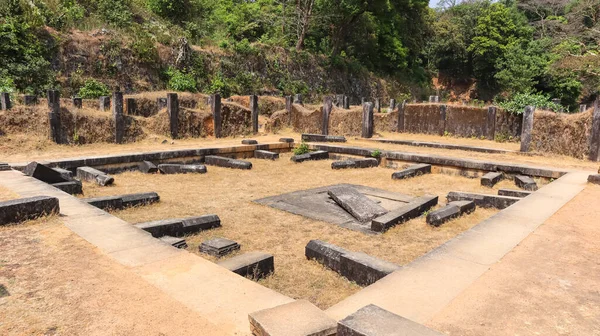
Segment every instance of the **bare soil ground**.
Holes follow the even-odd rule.
[[[600,209],[597,205],[600,197],[600,186],[590,185],[522,242],[428,323],[432,327],[449,335],[585,335],[600,336],[600,296],[599,285],[600,263],[598,257],[600,253],[600,227],[598,221]]]
[[[205,319],[165,294],[153,287],[130,271],[96,251],[93,247],[62,225],[59,217],[52,217],[0,228],[0,335],[199,335],[221,335],[217,328]]]
[[[289,160],[291,154],[285,154],[276,162],[250,159],[254,167],[250,172],[209,166],[207,175],[145,175],[138,172],[128,172],[115,176],[115,185],[111,187],[101,187],[88,183],[84,184],[85,197],[90,197],[152,191],[159,192],[161,203],[142,208],[136,208],[113,212],[117,216],[131,223],[215,213],[221,217],[223,227],[188,237],[189,250],[198,253],[198,247],[202,241],[215,237],[225,237],[239,242],[242,246],[241,252],[261,250],[275,255],[276,273],[261,283],[292,298],[305,298],[323,308],[328,307],[360,289],[357,285],[351,283],[316,263],[305,259],[304,248],[310,239],[321,239],[354,251],[360,251],[399,264],[406,264],[497,212],[496,210],[478,209],[475,213],[447,223],[439,228],[430,227],[422,217],[398,226],[384,234],[372,236],[253,203],[256,199],[294,191],[342,183],[359,184],[416,196],[428,194],[440,195],[440,204],[445,203],[446,193],[455,190],[494,193],[501,187],[516,188],[511,181],[502,181],[493,190],[481,187],[478,179],[436,174],[427,175],[408,180],[396,181],[390,180],[393,170],[382,168],[334,171],[330,167],[331,161],[317,161],[295,164]]]

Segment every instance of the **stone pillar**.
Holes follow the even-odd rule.
[[[157,103],[158,109],[159,111],[167,107],[167,98],[157,98]]]
[[[587,105],[585,104],[580,104],[579,107],[579,112],[585,112],[587,109]]]
[[[369,102],[365,102],[362,106],[363,108],[362,131],[361,136],[364,138],[371,138],[373,135],[374,118],[373,113],[373,104]]]
[[[288,114],[288,124],[291,125],[292,125],[292,111],[293,97],[291,96],[286,96],[285,99],[285,107],[286,111]]]
[[[251,111],[252,127],[252,131],[254,134],[258,133],[259,126],[258,119],[259,114],[258,103],[258,96],[256,95],[250,95],[249,100],[249,106]]]
[[[486,135],[485,133],[486,138],[490,140],[494,140],[495,136],[496,120],[497,107],[493,106],[489,106],[487,111],[486,128]]]
[[[341,108],[343,107],[344,99],[345,96],[342,94],[337,94],[335,99],[334,104],[336,107]]]
[[[361,106],[364,105],[365,101],[366,101],[365,97],[361,97]]]
[[[99,107],[101,111],[106,111],[110,109],[110,97],[108,96],[101,96],[99,99]]]
[[[2,92],[1,94],[0,92],[0,109],[3,110],[7,110],[11,109],[11,107],[10,94],[6,92]]]
[[[596,99],[593,105],[592,129],[591,134],[589,160],[596,162],[600,161],[600,116],[599,99]]]
[[[115,138],[115,143],[119,144],[124,142],[123,141],[125,129],[123,111],[123,92],[113,92],[112,101],[112,112],[115,124],[115,128],[114,132]]]
[[[73,97],[72,99],[72,103],[75,108],[82,108],[82,98],[78,97]]]
[[[432,103],[439,103],[439,96],[429,96],[429,102]]]
[[[37,96],[33,95],[25,95],[24,98],[24,105],[30,106],[32,105],[36,105],[37,103]]]
[[[533,106],[527,106],[524,111],[522,124],[521,143],[520,152],[527,152],[530,150],[530,146],[532,138],[532,134],[534,117],[535,107]]]
[[[350,107],[350,101],[348,96],[344,96],[343,107],[345,109],[349,109]]]
[[[128,98],[127,97],[126,102],[127,115],[136,115],[137,113],[137,104],[135,98]]]
[[[294,98],[294,104],[296,104],[303,105],[302,96],[301,94],[296,94]]]
[[[222,136],[221,132],[222,128],[221,104],[221,97],[218,93],[211,96],[211,110],[213,115],[214,129],[214,136],[217,138],[221,138]]]
[[[446,121],[447,107],[446,105],[440,105],[440,109],[439,114],[440,116],[438,130],[439,135],[442,136],[445,134]]]
[[[329,119],[332,108],[332,97],[329,96],[325,96],[324,98],[322,112],[322,135],[328,135]]]
[[[390,99],[390,106],[389,111],[390,113],[393,112],[396,107],[396,103],[395,99]],[[404,102],[406,102],[405,100]]]
[[[380,113],[381,111],[381,109],[380,98],[376,98],[374,102],[374,109],[376,113]]]
[[[167,93],[167,110],[169,118],[170,124],[170,131],[172,139],[178,139],[179,117],[179,108],[178,95],[175,93]]]
[[[62,143],[61,125],[60,114],[60,94],[58,90],[47,90],[47,98],[49,111],[48,115],[50,128],[50,139],[58,144]]]
[[[398,108],[399,111],[398,116],[398,122],[397,131],[400,132],[404,132],[405,130],[405,118],[406,100],[404,100]],[[391,99],[390,106],[391,110],[393,111],[393,110],[392,106],[396,104],[395,103],[394,99]]]

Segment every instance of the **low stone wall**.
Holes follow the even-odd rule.
[[[589,153],[592,125],[592,109],[585,112],[574,114],[565,114],[542,111],[536,111],[534,115],[531,149],[540,152],[546,152],[570,156],[587,160]]]
[[[445,130],[444,131],[452,135],[463,137],[477,137],[488,136],[488,108],[483,108],[468,106],[458,106],[448,105],[446,112]]]
[[[443,134],[443,129],[440,129],[440,104],[407,104],[404,113],[404,131],[411,133],[439,134]]]

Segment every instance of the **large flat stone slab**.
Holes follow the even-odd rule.
[[[101,186],[106,186],[111,184],[115,181],[113,177],[101,171],[91,167],[84,166],[77,168],[77,177],[82,180],[91,181],[95,182]]]
[[[252,168],[252,163],[247,161],[239,160],[221,156],[209,155],[205,157],[205,164],[228,168],[248,170]]]
[[[66,182],[70,181],[69,179],[64,177],[61,173],[43,164],[36,162],[30,162],[24,169],[23,173],[28,176],[33,177],[39,180],[50,184]]]
[[[147,173],[145,174],[152,173],[157,173],[159,170],[158,166],[153,163],[149,161],[142,161],[139,165],[139,170],[143,173]]]
[[[255,150],[254,153],[254,157],[258,159],[276,160],[277,159],[279,158],[279,153],[277,153],[265,150]]]
[[[517,190],[509,189],[499,189],[498,191],[498,195],[501,196],[506,196],[523,198],[528,196],[532,194],[534,192],[530,191]]]
[[[436,227],[450,220],[458,217],[466,213],[470,213],[476,210],[476,205],[474,201],[457,201],[448,203],[446,206],[431,212],[427,216],[426,221],[429,225],[436,226]]]
[[[13,223],[17,223],[38,218],[44,216],[52,214],[57,214],[60,212],[59,201],[57,197],[43,196],[37,196],[35,197],[29,197],[0,202],[0,225],[4,225]]]
[[[180,237],[189,234],[193,234],[202,231],[222,226],[220,219],[217,215],[203,215],[205,216],[162,220],[135,224],[135,226],[152,234],[152,236],[158,238],[164,236],[169,236]]]
[[[501,196],[494,195],[473,193],[463,192],[450,192],[447,196],[447,202],[460,201],[474,201],[477,206],[485,208],[491,208],[504,209],[521,200],[519,197]]]
[[[319,240],[312,240],[305,246],[305,256],[309,259],[313,259],[336,272],[339,273],[341,272],[341,260],[340,262],[341,255],[349,253],[350,251],[329,243]]]
[[[375,158],[366,158],[362,159],[351,159],[333,162],[331,166],[332,169],[338,169],[359,168],[368,168],[375,167],[379,166],[379,161]]]
[[[97,197],[91,198],[84,198],[81,200],[99,209],[108,210],[118,210],[129,207],[148,205],[159,201],[160,199],[159,195],[154,192],[150,192],[146,193],[141,193],[121,195]]]
[[[181,174],[194,173],[203,174],[207,172],[207,169],[205,165],[201,165],[197,164],[193,165],[173,164],[159,164],[158,167],[159,171],[163,174]]]
[[[403,179],[421,175],[431,173],[431,165],[429,164],[415,164],[417,165],[412,165],[401,171],[396,172],[392,174],[392,179]]]
[[[293,302],[282,305],[276,307],[255,312],[249,314],[250,328],[252,335],[257,336],[332,336],[336,335],[337,328],[336,321],[328,316],[321,310],[306,300],[298,300]]]
[[[324,135],[318,134],[302,134],[301,137],[302,141],[311,142],[346,142],[346,138],[343,136]]]
[[[422,196],[401,207],[391,211],[384,215],[373,219],[371,223],[371,230],[378,232],[385,232],[394,226],[403,222],[419,216],[438,203],[438,196]]]
[[[297,155],[295,155],[291,157],[291,161],[298,163],[305,162],[303,161],[318,160],[324,160],[329,159],[329,153],[326,151],[317,150],[319,151],[315,151],[303,154]]]
[[[261,252],[248,252],[223,261],[218,262],[217,264],[239,275],[257,280],[265,277],[274,272],[274,259],[272,255]]]
[[[347,211],[360,222],[365,222],[382,215],[388,212],[388,211],[367,197],[360,193],[355,189],[351,187],[335,187],[328,190],[328,195],[339,205]]]
[[[351,252],[340,255],[340,274],[350,280],[362,286],[367,286],[372,284],[395,271],[399,270],[401,266],[373,257],[362,252]]]
[[[199,247],[199,251],[216,257],[222,257],[235,251],[240,249],[240,245],[236,242],[228,239],[222,238],[215,238],[203,242]]]

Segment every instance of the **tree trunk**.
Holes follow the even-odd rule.
[[[302,1],[299,1],[298,4],[299,7],[303,13],[300,32],[296,46],[296,50],[299,51],[304,48],[304,42],[312,11],[314,0],[306,0],[305,4],[305,8],[300,8]]]

